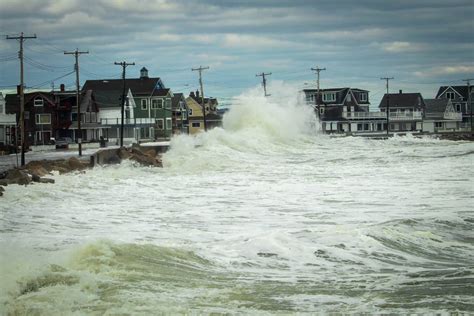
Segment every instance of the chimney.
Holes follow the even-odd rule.
[[[196,98],[199,98],[199,90],[196,90]]]
[[[195,98],[195,96],[194,91],[191,91],[190,93],[190,97]]]
[[[400,94],[402,94],[402,90],[400,88],[399,93]]]
[[[64,84],[60,84],[60,92],[64,92],[65,90],[65,85]]]

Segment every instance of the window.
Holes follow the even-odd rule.
[[[164,128],[164,120],[162,119],[157,119],[156,124],[157,122],[157,127],[159,130],[163,130]]]
[[[359,124],[361,123],[357,124],[357,129],[358,131],[362,131],[363,129],[363,124]]]
[[[190,108],[188,112],[188,115],[191,116],[193,115],[193,110]]]
[[[368,131],[369,129],[369,124],[365,123],[367,124],[364,124],[364,130]]]
[[[4,106],[2,102],[0,102],[0,114],[4,114]]]
[[[332,102],[336,101],[336,93],[324,93],[323,96],[323,102]]]
[[[455,93],[453,92],[446,92],[446,97],[447,99],[451,99],[451,100],[455,99]]]
[[[455,103],[455,109],[457,113],[458,111],[458,113],[462,111],[461,104],[457,103],[456,105]]]
[[[435,122],[435,127],[438,128],[442,128],[443,127],[443,123],[441,122]]]
[[[172,126],[172,119],[170,118],[166,118],[166,128],[167,130],[171,130]]]
[[[147,110],[147,99],[141,99],[141,109],[143,110]]]
[[[165,102],[165,108],[167,109],[171,109],[171,99],[166,99]]]
[[[192,128],[193,127],[199,128],[200,126],[200,122],[193,122],[192,124]]]
[[[152,99],[151,108],[152,109],[162,109],[163,107],[163,100],[161,99]]]
[[[367,102],[367,93],[360,93],[360,101],[363,102]]]
[[[36,114],[36,124],[41,124],[39,125],[46,124],[51,124],[51,115],[49,114]]]
[[[322,106],[319,110],[321,111],[319,111],[321,115],[324,114],[324,109]]]
[[[42,107],[43,105],[43,99],[41,98],[35,98],[34,101],[34,106],[37,107]]]
[[[351,102],[352,100],[350,92],[349,94],[348,92],[347,99],[346,98],[347,102]]]

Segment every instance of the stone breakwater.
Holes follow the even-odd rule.
[[[55,183],[54,179],[46,177],[55,171],[61,174],[72,172],[82,172],[97,165],[118,164],[123,160],[131,160],[143,166],[162,167],[161,156],[157,156],[156,149],[143,149],[138,147],[126,148],[123,147],[118,149],[107,149],[99,151],[90,157],[90,160],[82,160],[72,157],[67,159],[49,160],[32,161],[20,168],[14,168],[0,173],[0,197],[5,191],[4,186],[16,184],[25,186],[34,183]]]

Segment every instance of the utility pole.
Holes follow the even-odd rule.
[[[130,65],[135,65],[135,63],[128,63],[124,61],[122,62],[114,62],[115,65],[119,65],[122,66],[122,74],[123,88],[122,95],[121,114],[121,118],[120,137],[120,147],[123,147],[123,139],[124,119],[124,115],[125,97],[126,99],[125,93],[126,93],[125,89],[125,85],[126,67]]]
[[[316,102],[316,106],[319,112],[319,104],[320,86],[320,72],[326,70],[326,68],[319,68],[317,65],[316,68],[311,68],[311,70],[316,72],[317,74],[317,89]]]
[[[257,77],[261,76],[262,78],[262,85],[264,89],[264,96],[266,97],[271,95],[269,94],[267,94],[266,87],[266,80],[265,76],[268,76],[273,74],[271,73],[266,73],[262,72],[262,73],[256,75],[256,77]]]
[[[386,80],[387,100],[386,114],[387,120],[387,136],[389,136],[390,125],[389,124],[389,97],[390,99],[389,92],[389,80],[395,79],[392,77],[384,77],[379,79],[384,80]]]
[[[36,39],[36,33],[32,36],[25,36],[22,31],[20,36],[9,36],[7,35],[6,39],[15,39],[19,40],[20,46],[19,54],[20,64],[20,105],[20,117],[19,115],[21,134],[21,166],[25,166],[25,136],[24,105],[24,82],[23,51],[23,42],[27,39]],[[18,132],[16,136],[18,138]]]
[[[474,133],[473,124],[473,112],[471,100],[470,81],[474,79],[465,79],[462,81],[466,81],[467,85],[468,94],[468,98],[467,102],[469,107],[470,113],[470,120],[471,134],[473,134]]]
[[[78,51],[77,47],[75,51],[69,52],[65,51],[64,54],[67,55],[74,55],[75,57],[75,62],[76,84],[76,105],[77,109],[78,131],[78,150],[79,156],[82,156],[82,140],[81,119],[80,99],[79,86],[79,63],[78,59],[79,55],[84,54],[89,54],[89,52],[87,51],[80,51]]]
[[[200,66],[199,68],[192,68],[192,71],[199,71],[199,79],[201,95],[201,103],[203,114],[204,123],[204,127],[205,131],[207,131],[206,112],[204,101],[203,83],[202,80],[202,71],[205,70],[209,69],[209,66],[205,67]]]

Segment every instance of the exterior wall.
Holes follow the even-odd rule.
[[[168,95],[164,97],[135,96],[134,99],[136,106],[134,109],[135,118],[148,118],[155,119],[156,122],[160,122],[155,125],[154,135],[155,134],[152,138],[169,138],[172,133],[172,116],[171,97],[168,93]],[[156,108],[152,108],[152,103],[157,102]],[[146,102],[146,108],[142,107],[142,102]],[[161,126],[161,121],[162,123],[162,129]]]
[[[195,134],[199,132],[204,130],[204,125],[203,114],[201,105],[196,102],[193,98],[189,97],[186,100],[187,105],[189,109],[188,117],[189,123],[189,134]],[[199,124],[199,126],[194,126],[192,125],[196,125]]]

